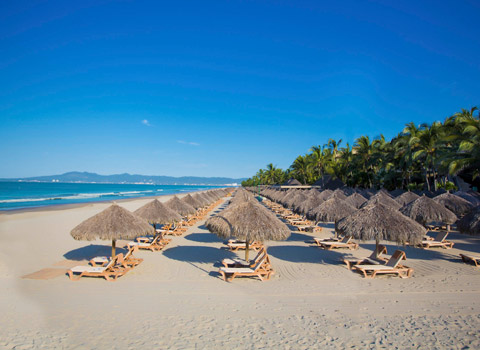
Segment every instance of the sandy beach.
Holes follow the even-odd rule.
[[[331,237],[332,226],[328,225],[319,233],[301,233],[295,230],[287,241],[266,243],[275,273],[271,280],[262,282],[257,279],[239,278],[230,283],[224,282],[217,273],[220,261],[227,257],[243,256],[244,252],[234,253],[225,250],[221,240],[209,232],[200,221],[182,236],[172,238],[172,242],[161,252],[140,251],[135,254],[145,261],[114,283],[94,278],[83,278],[77,282],[70,281],[64,272],[68,267],[84,264],[92,256],[110,254],[110,241],[75,241],[70,235],[70,230],[82,221],[106,208],[108,203],[96,203],[62,210],[50,210],[0,214],[0,349],[224,349],[335,349],[354,348],[377,349],[474,349],[480,347],[478,331],[480,324],[480,270],[461,262],[458,254],[463,251],[480,253],[480,239],[451,232],[450,238],[455,244],[454,248],[425,250],[403,246],[408,258],[405,264],[415,269],[413,277],[408,279],[385,277],[366,279],[348,270],[339,260],[345,255],[368,256],[374,247],[374,241],[361,242],[358,251],[325,251],[308,242],[314,237]],[[152,199],[138,199],[119,203],[126,209],[135,210]],[[392,254],[398,247],[387,242],[388,253]],[[36,279],[38,270],[43,270],[43,279]],[[161,196],[160,201],[167,201],[171,196]]]

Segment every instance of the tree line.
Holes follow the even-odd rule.
[[[372,139],[368,136],[362,136],[356,139],[352,147],[348,142],[342,146],[342,140],[329,139],[326,144],[311,147],[308,153],[298,156],[287,170],[282,170],[271,163],[250,178],[242,182],[242,186],[251,186],[281,184],[292,177],[304,184],[312,184],[326,174],[340,179],[349,186],[354,187],[396,189],[425,189],[432,191],[441,188],[451,189],[454,185],[448,181],[449,176],[459,175],[472,181],[480,178],[480,120],[478,107],[473,107],[469,110],[463,109],[441,122],[425,123],[417,126],[413,122],[407,123],[403,130],[389,141],[382,135]]]

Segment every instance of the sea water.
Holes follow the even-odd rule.
[[[61,183],[57,182],[53,183],[41,182],[0,182],[0,211],[40,207],[64,204],[69,204],[102,201],[111,201],[119,199],[176,194],[218,188],[221,186],[193,185],[159,185],[137,184],[111,184],[89,183]]]

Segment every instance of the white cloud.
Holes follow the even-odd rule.
[[[151,125],[147,119],[143,119],[145,120],[142,120],[142,124],[146,125],[147,126],[151,126]]]
[[[190,142],[182,140],[177,140],[177,143],[189,145],[195,146],[199,146],[200,144],[196,142]]]

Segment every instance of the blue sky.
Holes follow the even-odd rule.
[[[478,105],[480,100],[480,28],[478,24],[480,3],[472,1],[345,1],[338,2],[299,1],[67,1],[4,1],[0,3],[0,178],[56,174],[76,170],[109,174],[126,172],[143,174],[248,177],[269,162],[286,169],[297,155],[306,153],[312,145],[325,144],[330,137],[352,143],[361,135],[378,136],[381,132],[389,139],[411,121],[418,123],[440,120],[462,109]]]

